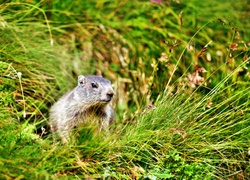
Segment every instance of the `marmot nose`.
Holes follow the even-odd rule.
[[[114,93],[112,92],[108,92],[107,94],[107,98],[108,96],[111,100],[114,95]]]

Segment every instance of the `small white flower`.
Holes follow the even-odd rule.
[[[218,51],[220,50],[216,51],[216,55],[222,57],[220,56],[224,56],[223,55],[222,51]]]
[[[22,73],[21,72],[17,72],[17,76],[20,80],[22,76]]]
[[[54,42],[52,38],[50,41],[50,45],[53,46],[54,44]]]
[[[23,115],[24,120],[26,117],[26,112],[24,110]]]

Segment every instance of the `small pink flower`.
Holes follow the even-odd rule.
[[[150,0],[151,3],[161,4],[163,2],[160,0]]]

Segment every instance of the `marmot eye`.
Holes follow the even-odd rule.
[[[95,83],[91,83],[92,88],[98,88],[97,84]]]

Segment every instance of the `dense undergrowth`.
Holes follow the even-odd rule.
[[[73,1],[26,1],[21,2],[12,0],[0,5],[0,127],[0,179],[77,179],[90,178],[125,179],[248,179],[250,172],[249,160],[250,152],[250,105],[249,34],[250,24],[248,19],[250,6],[246,1],[235,2],[230,0],[222,3],[215,1],[206,2],[192,1],[155,1],[159,3],[144,1],[109,1],[105,0],[89,2]],[[70,145],[54,145],[47,125],[48,117],[48,110],[57,99],[76,84],[76,77],[80,74],[95,74],[104,76],[112,81],[116,90],[115,108],[116,112],[116,124],[113,125],[110,136],[104,138],[91,127],[82,127],[73,134]]]

